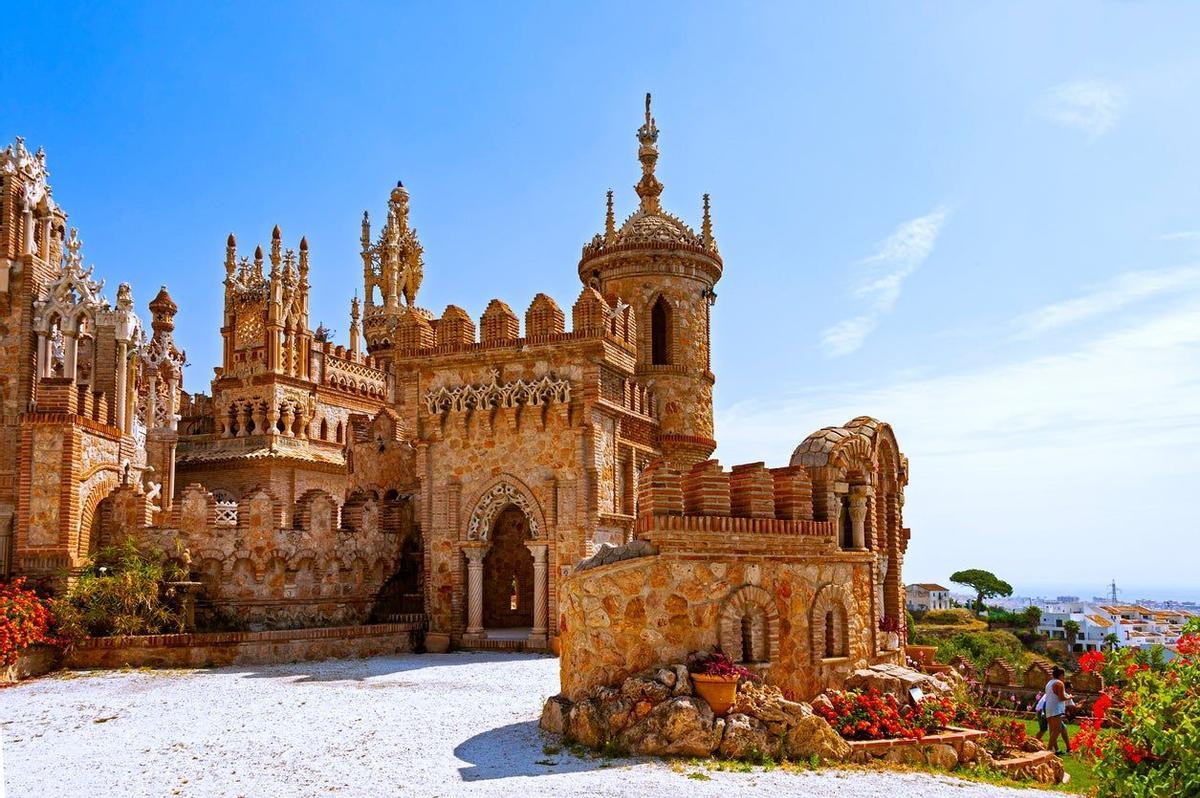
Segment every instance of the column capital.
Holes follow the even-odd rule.
[[[469,540],[460,544],[463,553],[467,558],[469,563],[473,566],[482,566],[483,559],[490,548],[490,542],[477,540]]]
[[[535,565],[539,560],[544,562],[548,547],[548,543],[541,541],[527,541],[524,545],[528,548],[535,559]]]

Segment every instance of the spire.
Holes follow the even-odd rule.
[[[263,275],[263,251],[261,245],[257,245],[256,248],[254,258],[254,269],[258,278],[261,279]]]
[[[227,277],[232,276],[236,266],[236,239],[232,231],[227,238],[227,245],[225,261],[225,268]]]
[[[398,180],[396,186],[391,193],[390,197],[389,210],[394,210],[396,221],[401,231],[407,229],[408,223],[408,213],[409,209],[408,205],[409,195],[402,182]]]
[[[710,212],[710,195],[706,192],[703,196],[703,215],[701,231],[702,244],[706,247],[711,247],[713,242],[712,227]]]
[[[606,242],[610,242],[615,235],[615,221],[613,203],[613,189],[608,189],[606,196],[606,207],[605,230],[604,238]]]
[[[309,269],[309,249],[306,236],[302,236],[299,246],[299,272],[302,282],[307,283],[307,276]]]
[[[281,263],[282,257],[282,250],[281,231],[279,226],[275,225],[272,234],[272,240],[270,253],[271,271],[272,276],[276,274]]]
[[[658,131],[655,120],[651,114],[651,94],[647,92],[645,102],[645,122],[637,131],[639,143],[638,157],[644,174],[635,187],[637,193],[641,201],[640,210],[647,213],[656,213],[660,211],[659,197],[664,186],[659,182],[654,173],[658,155],[657,141]]]
[[[357,357],[360,351],[359,334],[360,306],[356,291],[351,303],[350,316],[349,349],[352,357]]]

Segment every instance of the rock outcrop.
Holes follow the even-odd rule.
[[[767,757],[818,758],[824,761],[844,761],[850,757],[850,746],[807,704],[787,700],[777,688],[754,684],[744,685],[728,718],[715,718],[710,705],[694,693],[692,680],[685,664],[673,664],[644,671],[613,686],[593,689],[584,699],[572,702],[562,696],[551,697],[542,709],[541,728],[595,749],[610,747],[637,755],[702,757],[717,754],[729,758],[757,760]]]

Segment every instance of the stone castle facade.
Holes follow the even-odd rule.
[[[223,352],[208,394],[186,392],[181,378],[185,355],[173,338],[177,306],[164,287],[149,305],[149,327],[138,316],[127,284],[108,302],[51,192],[43,153],[31,154],[20,140],[0,154],[0,566],[2,572],[67,577],[101,547],[128,538],[181,561],[203,585],[202,605],[227,620],[267,628],[422,617],[430,650],[514,640],[536,650],[562,644],[585,680],[616,669],[612,655],[584,668],[595,646],[613,645],[624,651],[707,642],[682,628],[704,624],[715,638],[746,626],[744,659],[787,657],[811,662],[812,639],[826,652],[875,658],[897,650],[876,621],[903,615],[901,506],[908,468],[887,425],[866,418],[815,433],[782,469],[753,464],[724,471],[715,461],[710,350],[716,284],[724,271],[705,196],[699,233],[662,208],[656,168],[659,132],[647,99],[645,119],[638,131],[638,209],[618,225],[610,191],[603,231],[586,243],[577,266],[582,288],[568,310],[539,293],[521,316],[499,299],[490,302],[478,321],[454,304],[437,315],[417,305],[425,257],[402,183],[391,190],[383,225],[361,220],[364,301],[352,300],[348,345],[336,345],[308,319],[310,256],[305,238],[292,251],[276,226],[268,248],[243,257],[232,234],[225,250]]]

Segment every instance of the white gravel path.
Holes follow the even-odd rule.
[[[558,660],[537,655],[482,653],[407,656],[201,671],[138,671],[59,675],[0,690],[2,774],[9,798],[52,796],[436,796],[464,795],[645,796],[762,796],[791,795],[888,798],[926,796],[1037,798],[1051,793],[1009,789],[916,773],[835,771],[731,773],[655,761],[578,758],[564,751],[547,756],[537,722],[543,700],[558,689]],[[711,780],[686,777],[703,771]]]

